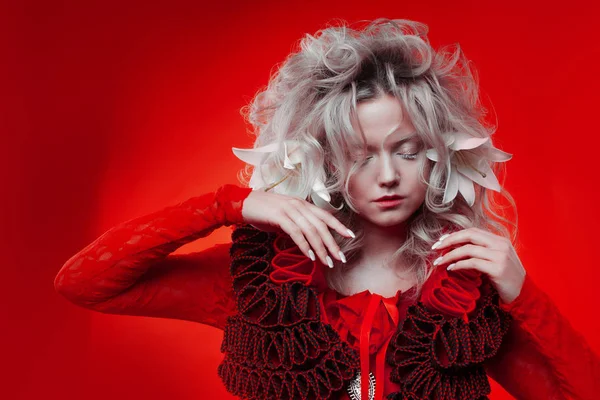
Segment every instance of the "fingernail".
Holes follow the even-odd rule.
[[[326,256],[326,260],[329,267],[332,268],[333,268],[334,264],[333,266],[333,262],[332,259],[328,256]]]
[[[441,236],[436,243],[435,242],[431,249],[435,249],[441,245],[443,240],[449,236],[449,234],[445,234]]]
[[[438,257],[434,262],[433,265],[435,266],[439,264],[443,257],[442,256]]]
[[[343,252],[340,249],[339,253],[338,253],[343,263],[346,263],[347,261],[347,260]]]
[[[309,256],[312,261],[315,261],[316,259],[314,252],[310,249],[309,248],[308,254],[309,252]]]
[[[452,270],[456,263],[453,263],[451,264],[447,267],[447,270]]]
[[[356,237],[354,233],[349,229],[347,229],[348,234],[353,238],[354,238]]]

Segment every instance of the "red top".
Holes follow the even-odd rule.
[[[170,254],[184,244],[209,235],[212,231],[224,225],[243,224],[241,210],[242,202],[252,190],[225,184],[215,192],[197,196],[147,215],[129,220],[110,229],[67,261],[55,278],[55,289],[75,304],[104,313],[172,318],[194,321],[224,329],[229,317],[237,313],[237,305],[229,269],[232,259],[230,253],[231,243],[217,245],[203,251],[189,254]],[[497,353],[485,361],[486,372],[515,397],[521,399],[594,399],[600,391],[600,362],[597,356],[545,293],[527,276],[519,297],[509,304],[500,305],[513,316],[513,321]],[[360,369],[373,372],[377,383],[384,382],[383,391],[376,394],[378,399],[398,389],[389,378],[390,371],[383,361],[392,334],[401,322],[409,305],[405,293],[399,292],[389,299],[366,291],[349,296],[340,295],[327,287],[322,274],[323,266],[306,258],[280,234],[274,243],[275,253],[271,263],[270,279],[277,284],[287,281],[299,281],[318,288],[321,319],[331,325],[341,338],[360,353]],[[428,310],[468,321],[475,311],[482,277],[475,269],[446,272],[445,268],[437,268],[431,275],[421,293],[420,300]],[[361,374],[363,390],[368,390],[367,374]],[[442,364],[446,356],[442,348],[436,355]],[[432,258],[444,254],[432,252]]]
[[[313,285],[320,291],[319,300],[321,308],[321,317],[324,322],[331,324],[344,340],[359,352],[361,362],[361,398],[368,398],[369,382],[369,374],[362,371],[368,371],[374,374],[376,382],[384,382],[383,393],[380,386],[375,385],[375,399],[379,400],[388,395],[399,390],[400,386],[389,379],[393,368],[385,362],[386,350],[400,322],[406,315],[408,307],[413,304],[408,295],[416,290],[414,287],[405,292],[398,290],[395,296],[385,297],[367,290],[348,296],[343,295],[328,287],[323,271],[327,267],[318,261],[309,260],[286,234],[279,234],[273,244],[276,253],[271,262],[273,269],[269,279],[278,284],[295,281],[300,281],[307,285]],[[470,315],[475,311],[477,299],[481,296],[478,287],[482,284],[481,273],[474,270],[462,270],[449,272],[444,268],[435,268],[421,291],[420,301],[432,311],[442,313],[447,316],[463,318],[468,323]],[[438,252],[432,252],[432,257],[437,257],[454,249],[450,247]],[[350,399],[349,395],[343,391],[341,399]]]

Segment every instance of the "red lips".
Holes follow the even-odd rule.
[[[403,196],[395,195],[387,195],[382,197],[381,197],[375,200],[376,201],[380,201],[393,200],[405,198]]]

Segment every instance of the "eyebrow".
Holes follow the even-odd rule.
[[[417,137],[417,133],[416,132],[406,137],[396,141],[392,142],[392,147],[396,147],[400,145]],[[366,147],[368,151],[370,151],[375,150],[375,146],[368,144]]]

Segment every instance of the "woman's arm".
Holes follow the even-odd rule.
[[[229,244],[217,245],[201,252],[182,255],[169,255],[186,243],[207,236],[218,227],[243,223],[242,204],[252,189],[223,184],[217,191],[188,199],[183,202],[125,222],[110,229],[67,261],[56,276],[54,283],[55,289],[73,303],[94,310],[106,313],[173,318],[199,322],[223,329],[227,316],[234,312],[235,306],[229,272]]]
[[[487,373],[517,399],[597,399],[600,393],[600,360],[587,343],[584,337],[572,327],[570,323],[560,312],[549,296],[537,287],[527,274],[520,294],[512,303],[500,305],[503,309],[510,312],[513,317],[513,321],[505,339],[497,354],[486,363]]]

